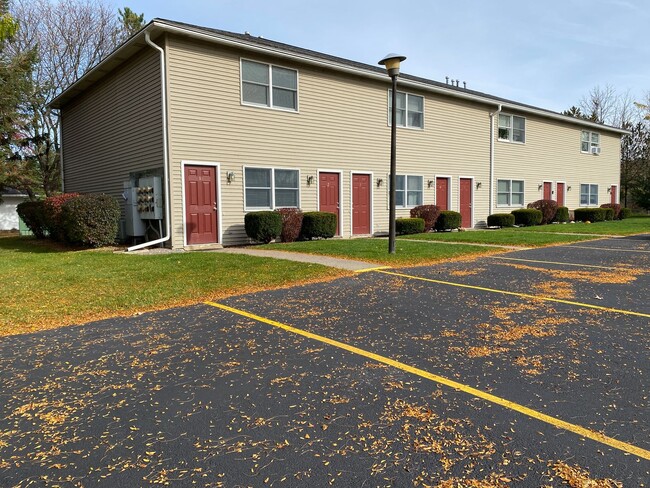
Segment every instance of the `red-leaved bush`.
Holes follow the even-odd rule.
[[[620,216],[622,208],[623,207],[619,204],[613,204],[609,203],[611,204],[603,204],[599,207],[602,208],[609,208],[613,209],[614,213],[614,220],[620,220]]]
[[[410,214],[411,218],[419,218],[423,219],[425,224],[424,231],[427,232],[431,231],[434,227],[437,220],[440,215],[441,211],[440,207],[433,205],[422,205],[414,207],[410,210]]]
[[[542,218],[541,225],[549,224],[553,221],[555,217],[557,212],[558,206],[557,202],[553,200],[546,200],[542,199],[528,204],[526,208],[540,210],[542,213]]]
[[[79,196],[79,193],[63,193],[65,194],[47,197],[44,201],[44,216],[45,226],[49,234],[50,238],[60,241],[66,240],[61,218],[61,210],[64,203],[69,200],[78,196]]]
[[[300,209],[292,208],[282,208],[275,210],[282,216],[282,230],[280,235],[282,242],[293,242],[297,240],[300,235],[302,226],[303,214]]]

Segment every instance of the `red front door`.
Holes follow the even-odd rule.
[[[322,212],[330,212],[337,215],[337,235],[340,234],[340,179],[338,173],[319,173],[319,210]]]
[[[370,202],[370,175],[364,174],[352,174],[352,234],[370,234],[371,207]]]
[[[612,204],[616,204],[617,202],[618,186],[616,185],[612,185],[611,188],[611,198],[610,203]]]
[[[187,245],[217,243],[217,206],[216,173],[215,167],[207,166],[185,166],[184,176],[185,180],[185,217]]]
[[[556,199],[558,206],[565,206],[565,183],[557,182],[556,185],[557,199]]]
[[[461,224],[463,228],[472,228],[472,179],[468,178],[460,178],[459,208],[462,217]]]
[[[449,178],[436,178],[436,205],[442,210],[448,210],[449,194]]]
[[[551,200],[552,198],[552,183],[550,182],[544,182],[543,185],[543,199],[546,200]]]

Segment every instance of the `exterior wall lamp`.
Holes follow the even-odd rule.
[[[434,180],[428,180],[427,183],[427,188],[432,188],[434,184]]]
[[[539,184],[538,187],[538,191],[541,191],[542,187],[543,189],[543,184]]]
[[[569,186],[567,187],[567,191],[571,191],[571,188],[573,187]]]
[[[388,250],[389,254],[395,254],[396,228],[395,216],[396,210],[396,117],[397,95],[397,78],[399,74],[400,65],[407,57],[394,53],[390,53],[378,62],[378,64],[385,66],[388,74],[392,81],[391,126],[390,172],[389,193],[389,245]]]
[[[482,182],[477,182],[476,185],[476,189],[480,189],[482,186]]]
[[[308,175],[306,179],[306,182],[308,186],[312,185],[314,181],[314,176],[310,175]]]
[[[383,183],[383,179],[381,178],[377,178],[376,180],[376,184],[377,188],[381,187]]]
[[[227,183],[232,183],[235,179],[235,173],[232,171],[230,171],[226,173],[226,177]]]

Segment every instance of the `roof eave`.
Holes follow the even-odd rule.
[[[142,29],[91,70],[56,97],[49,105],[53,108],[58,108],[85,90],[85,88],[104,76],[116,66],[128,59],[134,50],[143,47],[145,31],[152,35],[164,32],[174,33],[237,48],[243,47],[248,50],[289,60],[298,60],[306,64],[313,65],[389,83],[389,77],[379,72],[343,64],[328,60],[258,44],[240,39],[236,39],[214,32],[208,32],[170,24],[160,19],[153,19]],[[446,88],[401,77],[400,85],[479,103],[494,107],[500,105],[507,110],[515,110],[586,127],[595,128],[621,134],[629,134],[629,131],[568,116],[507,101],[500,101],[487,97]]]

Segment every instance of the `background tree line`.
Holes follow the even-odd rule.
[[[88,0],[0,0],[0,187],[13,187],[34,199],[40,196],[49,196],[61,190],[59,113],[47,107],[49,103],[67,87],[88,71],[144,25],[144,16],[137,14],[127,7],[116,11],[100,1]]]

